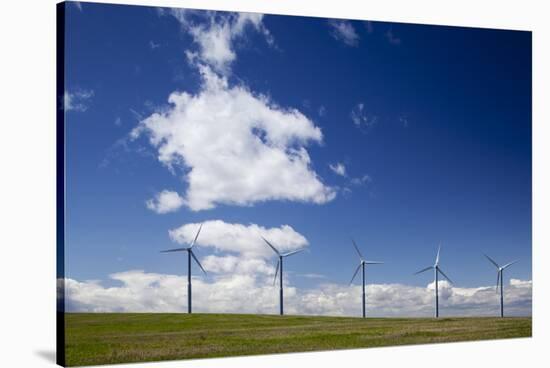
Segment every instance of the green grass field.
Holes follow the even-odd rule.
[[[365,320],[357,318],[256,315],[204,314],[84,314],[70,313],[66,315],[66,363],[71,366],[200,358],[358,348],[413,344],[525,337],[530,337],[532,333],[531,318],[442,318],[438,320],[423,318],[370,318]]]

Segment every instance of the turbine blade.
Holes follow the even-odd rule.
[[[352,239],[351,238],[352,242],[352,243],[361,260],[363,260],[363,257],[360,251],[353,238]]]
[[[509,263],[503,266],[502,269],[504,269],[518,262],[518,260],[516,260],[514,261]]]
[[[293,251],[283,254],[281,255],[284,257],[286,257],[297,253],[305,250],[305,248],[303,248]]]
[[[384,264],[384,262],[372,261],[364,261],[365,264]]]
[[[161,253],[166,253],[173,252],[186,251],[190,249],[188,248],[176,248],[174,249],[163,250],[159,252]]]
[[[488,255],[484,254],[484,255],[496,268],[500,268],[500,267],[497,263],[497,262],[490,258]]]
[[[274,278],[273,285],[275,285],[279,269],[280,265],[280,260],[277,261],[276,272]]]
[[[500,283],[501,272],[500,269],[497,273],[497,277],[496,290],[495,288],[497,294],[498,292],[498,291]]]
[[[356,269],[355,272],[352,277],[349,284],[351,285],[359,270],[361,266],[361,262]]]
[[[280,256],[281,255],[277,249],[268,241],[262,236],[261,237],[266,243],[276,254]]]
[[[421,270],[416,272],[415,274],[414,272],[414,275],[422,273],[431,269],[433,269],[433,266],[428,266],[430,267],[427,267]]]
[[[452,280],[446,275],[445,274],[438,266],[437,271],[440,273],[452,284],[454,284]]]
[[[202,222],[195,237],[189,248],[192,248],[194,246],[197,239],[201,231],[203,225]]]
[[[441,245],[439,245],[436,257],[435,264],[436,265],[438,265],[439,264],[440,254]]]
[[[206,276],[206,274],[207,274],[203,267],[197,258],[194,254],[194,252],[190,250],[191,255],[195,261],[199,266]]]

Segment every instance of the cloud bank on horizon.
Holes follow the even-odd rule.
[[[185,286],[186,276],[169,275],[132,270],[109,275],[111,279],[118,282],[119,286],[106,287],[95,281],[80,282],[72,279],[65,279],[66,310],[70,312],[182,312],[186,310],[187,292]],[[193,305],[197,313],[249,313],[274,314],[278,312],[278,286],[272,286],[275,268],[258,259],[248,260],[226,257],[222,260],[210,256],[204,259],[204,267],[214,267],[218,271],[211,282],[203,277],[193,277]],[[284,281],[285,307],[288,314],[345,316],[356,316],[360,314],[361,302],[361,285],[350,286],[332,283],[322,283],[317,288],[303,289],[293,287],[286,276]],[[434,294],[432,282],[425,287],[411,286],[400,284],[367,284],[367,308],[369,316],[386,317],[425,317],[433,315]],[[499,311],[499,299],[494,287],[458,288],[442,280],[439,284],[440,311],[442,316],[496,316]],[[531,316],[532,300],[532,281],[511,279],[505,290],[505,313],[510,316]]]

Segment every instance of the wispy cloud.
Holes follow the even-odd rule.
[[[366,132],[371,128],[377,123],[378,119],[377,117],[367,112],[364,103],[358,103],[352,110],[350,114],[351,119],[353,123],[356,127],[361,129]]]
[[[210,11],[199,11],[173,8],[168,10],[162,9],[158,10],[160,15],[172,15],[180,24],[182,29],[193,37],[194,42],[199,46],[198,52],[192,51],[187,52],[188,59],[192,62],[198,58],[201,62],[209,65],[217,72],[226,75],[230,73],[231,69],[231,64],[236,60],[237,56],[235,50],[235,41],[244,38],[247,30],[254,30],[263,35],[269,45],[274,45],[274,40],[270,32],[263,24],[263,14],[255,13],[230,13]]]
[[[135,119],[139,121],[143,120],[144,117],[143,114],[132,108],[129,108],[130,113],[132,114]]]
[[[369,175],[365,174],[364,175],[355,177],[348,173],[347,167],[341,162],[336,162],[336,163],[328,165],[331,171],[335,173],[335,174],[344,178],[344,182],[343,186],[338,188],[341,193],[347,198],[353,192],[351,187],[359,187],[367,185],[372,183],[372,179]]]
[[[153,50],[154,50],[160,47],[160,44],[158,43],[153,42],[155,41],[150,40],[149,43],[150,48]]]
[[[71,2],[78,10],[82,12],[83,10],[83,8],[81,2],[77,1],[71,1]]]
[[[356,31],[353,25],[350,21],[342,20],[329,20],[328,23],[331,28],[330,34],[337,40],[341,41],[346,45],[354,47],[358,46],[359,40],[359,36]]]
[[[329,164],[329,168],[336,174],[344,177],[346,176],[346,168],[344,164],[339,162],[334,164]]]
[[[66,90],[63,99],[64,111],[75,111],[82,112],[86,111],[89,107],[90,101],[94,95],[94,90],[86,90],[78,89],[72,92]]]
[[[391,27],[385,34],[386,38],[390,44],[395,45],[400,45],[401,43],[401,39],[394,35],[393,30]]]
[[[368,33],[371,34],[374,32],[374,26],[372,21],[366,21],[364,22],[365,28],[366,28]]]
[[[364,174],[366,175],[364,175],[360,177],[355,177],[350,179],[350,182],[352,185],[359,186],[368,184],[372,182],[372,178],[368,175]]]

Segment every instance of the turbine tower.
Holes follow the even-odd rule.
[[[440,254],[440,250],[441,246],[439,246],[438,249],[434,265],[432,266],[427,267],[415,273],[415,275],[418,274],[422,273],[431,269],[435,270],[434,271],[435,291],[435,318],[439,317],[438,291],[438,287],[439,275],[440,274],[452,284],[453,283],[445,274],[441,269],[439,265]]]
[[[484,254],[487,259],[497,268],[497,276],[496,291],[498,294],[499,284],[500,282],[500,315],[502,319],[504,316],[504,310],[503,289],[503,270],[515,263],[519,261],[518,260],[508,263],[507,264],[503,266],[499,266],[495,261],[488,256],[489,255]]]
[[[276,268],[276,272],[274,278],[274,285],[277,279],[277,275],[279,272],[280,280],[279,292],[280,296],[280,315],[283,315],[283,258],[295,254],[304,250],[305,248],[300,249],[285,253],[280,253],[269,241],[262,237],[262,238],[271,249],[275,252],[278,257],[278,260]],[[280,272],[278,271],[280,267]]]
[[[182,252],[186,251],[188,255],[188,313],[191,314],[192,312],[192,296],[191,275],[192,271],[191,262],[192,257],[204,273],[206,276],[206,272],[192,250],[193,246],[194,246],[202,228],[202,224],[201,224],[193,241],[188,247],[172,249],[161,251],[161,253]]]
[[[366,303],[365,284],[366,280],[365,279],[365,269],[366,265],[379,264],[383,264],[383,262],[369,261],[365,260],[358,248],[354,240],[352,238],[352,243],[355,249],[358,254],[360,259],[360,263],[356,269],[350,281],[350,285],[352,283],[360,268],[362,268],[362,317],[366,319]]]

